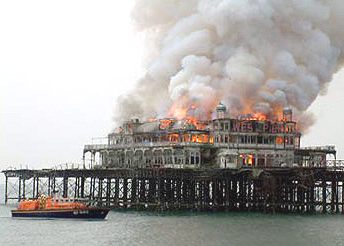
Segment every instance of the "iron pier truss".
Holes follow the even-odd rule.
[[[136,168],[97,169],[35,170],[5,170],[5,203],[15,202],[25,199],[37,198],[41,194],[53,195],[57,191],[64,197],[83,199],[97,202],[99,206],[128,209],[162,211],[186,210],[201,211],[259,211],[263,212],[330,213],[344,213],[344,191],[343,187],[344,177],[343,161],[336,161],[328,162],[328,167],[263,168],[214,169]]]

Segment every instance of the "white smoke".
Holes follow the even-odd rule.
[[[137,0],[133,12],[133,17],[139,31],[146,32],[147,42],[146,76],[139,81],[135,90],[120,98],[117,105],[118,110],[115,118],[119,121],[135,116],[139,117],[166,116],[172,106],[177,108],[195,104],[206,117],[220,100],[224,102],[233,113],[261,112],[267,114],[273,113],[284,107],[290,107],[305,119],[303,114],[321,92],[325,91],[326,85],[342,64],[344,47],[344,0]]]

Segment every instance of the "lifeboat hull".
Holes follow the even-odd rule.
[[[105,219],[109,211],[109,209],[101,208],[89,208],[85,209],[58,209],[60,210],[55,209],[49,210],[50,209],[34,210],[12,210],[12,217],[35,218],[60,218],[83,219]]]

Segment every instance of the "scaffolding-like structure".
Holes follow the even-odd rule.
[[[318,212],[327,213],[344,213],[344,191],[343,187],[344,179],[344,161],[330,161],[327,167],[266,168],[216,169],[173,169],[169,168],[119,169],[77,169],[55,170],[51,169],[41,170],[5,170],[5,203],[15,202],[25,199],[35,199],[41,194],[52,195],[57,193],[65,197],[84,199],[95,202],[100,206],[115,208],[162,211],[169,210],[222,211],[248,211],[312,213]]]

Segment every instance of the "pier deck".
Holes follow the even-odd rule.
[[[24,199],[37,198],[40,194],[51,195],[56,191],[64,197],[79,198],[97,202],[99,206],[128,209],[164,211],[183,210],[210,211],[259,211],[263,212],[330,213],[344,213],[344,169],[337,164],[331,167],[323,168],[317,167],[276,168],[216,169],[203,170],[199,169],[146,168],[142,169],[75,169],[55,170],[51,169],[35,170],[22,169],[18,170],[5,170],[5,202],[7,203]]]

